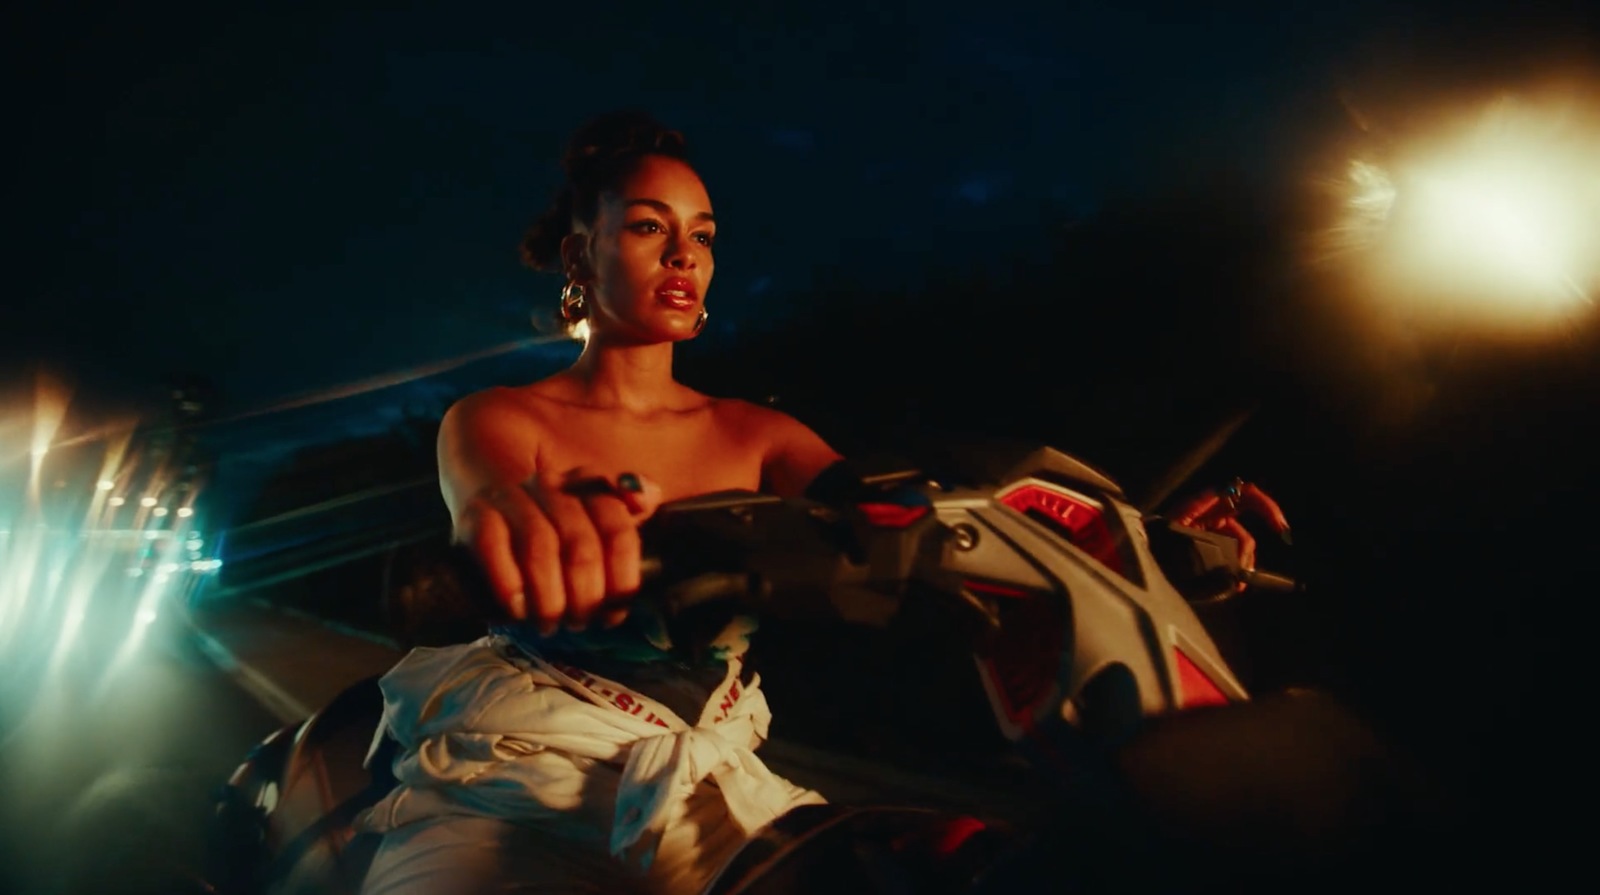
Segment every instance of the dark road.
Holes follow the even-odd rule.
[[[173,625],[157,626],[135,654],[113,668],[114,652],[83,643],[47,685],[8,703],[8,710],[28,709],[21,718],[8,715],[0,761],[0,830],[4,830],[4,856],[0,863],[0,890],[6,893],[140,895],[186,891],[186,878],[199,868],[210,795],[256,742],[280,723],[198,650],[190,628],[174,620]]]

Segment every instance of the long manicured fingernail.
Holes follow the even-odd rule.
[[[559,631],[559,619],[541,619],[539,623],[539,632],[542,637],[552,637]]]
[[[1290,528],[1284,528],[1280,533],[1280,538],[1285,545],[1293,546],[1293,540]]]
[[[604,615],[602,622],[605,629],[612,629],[621,625],[626,619],[628,614],[626,609],[616,609],[607,611]]]
[[[638,514],[644,510],[641,501],[643,482],[635,473],[622,473],[617,478],[615,494],[626,504],[630,513]]]

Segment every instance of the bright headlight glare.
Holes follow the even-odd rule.
[[[1567,319],[1589,306],[1600,281],[1600,119],[1563,95],[1536,105],[1503,100],[1430,138],[1394,148],[1382,162],[1368,158],[1351,162],[1341,181],[1343,214],[1320,241],[1322,257],[1360,258],[1371,281],[1367,291],[1382,302],[1409,302],[1414,309],[1505,324],[1535,324]]]

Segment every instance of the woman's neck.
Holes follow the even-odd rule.
[[[672,344],[625,345],[607,344],[592,339],[567,373],[582,403],[601,408],[646,412],[667,409],[681,399],[682,387],[672,378]]]

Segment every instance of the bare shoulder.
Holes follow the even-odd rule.
[[[779,410],[741,399],[725,398],[712,399],[712,406],[722,425],[747,437],[754,437],[765,441],[792,437],[811,432],[809,428],[793,417]]]
[[[493,386],[466,395],[455,401],[447,411],[447,415],[466,416],[470,417],[498,407],[504,407],[511,399],[510,395],[511,389],[503,386]]]
[[[822,470],[841,457],[819,434],[799,420],[781,411],[742,400],[723,399],[718,401],[717,410],[727,426],[756,443],[761,453],[763,489],[784,496],[800,495]]]
[[[535,404],[518,388],[495,386],[465,395],[448,408],[442,421],[443,428],[457,432],[470,432],[480,434],[510,430],[524,433],[538,427],[539,415]]]

